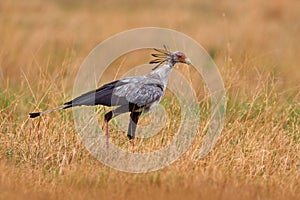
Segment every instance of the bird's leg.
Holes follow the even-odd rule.
[[[129,140],[131,147],[131,149],[134,153],[134,148],[135,146],[134,141],[134,137],[132,137],[132,136],[128,134],[127,136]],[[130,118],[130,120],[131,120],[131,119]]]
[[[116,109],[109,112],[104,115],[105,121],[106,137],[106,146],[108,152],[109,144],[109,128],[108,124],[111,119],[123,113],[128,112],[128,106],[121,106],[117,108]]]
[[[105,122],[106,136],[106,149],[108,153],[109,143],[109,128],[108,123],[113,117],[113,112],[111,111],[107,113],[106,113],[104,117],[105,118]]]
[[[109,130],[107,129],[109,129],[108,125],[108,121],[105,122],[106,134],[106,144],[107,150],[108,152],[109,142]]]
[[[130,116],[130,120],[129,124],[127,137],[128,137],[131,143],[133,151],[134,149],[134,143],[135,133],[139,117],[141,114],[141,112],[131,112]]]

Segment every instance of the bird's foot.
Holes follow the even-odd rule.
[[[135,150],[135,147],[134,138],[132,138],[131,140],[130,138],[131,150],[134,154]]]

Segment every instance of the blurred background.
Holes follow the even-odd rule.
[[[221,69],[232,65],[237,70],[246,65],[252,68],[271,70],[275,74],[280,74],[284,83],[292,82],[299,79],[299,73],[292,73],[297,71],[299,50],[299,16],[300,3],[295,0],[278,0],[262,2],[258,1],[237,1],[233,0],[225,1],[218,0],[208,1],[197,1],[193,0],[179,1],[136,1],[132,0],[126,1],[91,1],[68,0],[58,1],[43,1],[35,0],[28,2],[27,1],[1,1],[0,6],[1,16],[0,23],[1,27],[0,34],[2,43],[1,48],[0,72],[1,82],[6,82],[8,78],[11,83],[19,82],[22,71],[29,76],[35,74],[40,69],[53,71],[61,65],[69,65],[70,71],[76,71],[83,58],[100,42],[115,34],[128,29],[151,26],[170,28],[187,34],[203,45],[215,60]]]
[[[154,194],[159,198],[169,198],[159,193],[173,194],[174,199],[188,195],[192,198],[205,197],[232,199],[280,198],[287,192],[293,198],[299,194],[300,166],[300,135],[299,131],[300,51],[300,0],[275,0],[269,1],[251,0],[205,0],[163,1],[117,0],[103,1],[89,0],[85,1],[75,0],[0,0],[0,149],[0,192],[4,191],[4,197],[11,198],[27,196],[56,198],[60,192],[65,197],[78,198],[110,195],[106,189],[115,186],[120,187],[115,197],[121,199],[128,194],[134,199],[136,193],[125,183],[130,183],[140,188],[142,183],[145,188],[140,194],[146,198]],[[133,176],[113,171],[98,163],[86,151],[76,136],[70,116],[55,114],[57,118],[45,117],[39,121],[29,122],[27,118],[28,112],[57,106],[71,97],[73,84],[77,71],[85,57],[97,44],[115,34],[129,29],[149,26],[168,28],[182,32],[193,38],[204,47],[216,63],[224,80],[228,98],[228,112],[225,128],[215,150],[205,159],[195,163],[190,160],[190,153],[164,171],[142,176]],[[204,193],[197,192],[200,185]],[[15,193],[19,185],[21,193]],[[63,185],[62,189],[56,189]]]

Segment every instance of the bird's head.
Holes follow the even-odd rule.
[[[149,63],[151,64],[157,64],[157,65],[153,70],[155,69],[165,62],[171,65],[172,68],[176,63],[180,63],[191,64],[191,62],[189,58],[187,58],[185,54],[181,52],[177,51],[173,52],[169,51],[167,47],[164,44],[164,49],[153,49],[158,52],[154,54],[151,55],[156,58]]]
[[[176,65],[176,63],[180,63],[191,64],[191,62],[189,58],[187,58],[185,54],[181,52],[177,51],[176,52],[172,52],[170,55],[171,61],[175,63]]]

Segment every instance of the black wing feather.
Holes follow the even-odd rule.
[[[106,84],[99,88],[95,90],[86,93],[76,98],[71,101],[65,103],[64,105],[70,105],[68,107],[85,105],[90,106],[96,105],[115,106],[122,105],[135,104],[140,107],[146,106],[158,100],[163,96],[164,90],[162,84],[155,83],[151,83],[143,84],[143,80],[131,79],[132,80],[124,79],[116,81]]]
[[[112,97],[114,89],[114,88],[125,84],[127,84],[119,80],[106,84],[99,88],[86,93],[81,95],[70,101],[65,103],[65,105],[79,106],[84,105],[90,106],[97,105],[103,105],[108,106],[121,105],[121,103],[125,100],[121,98],[117,99]]]

